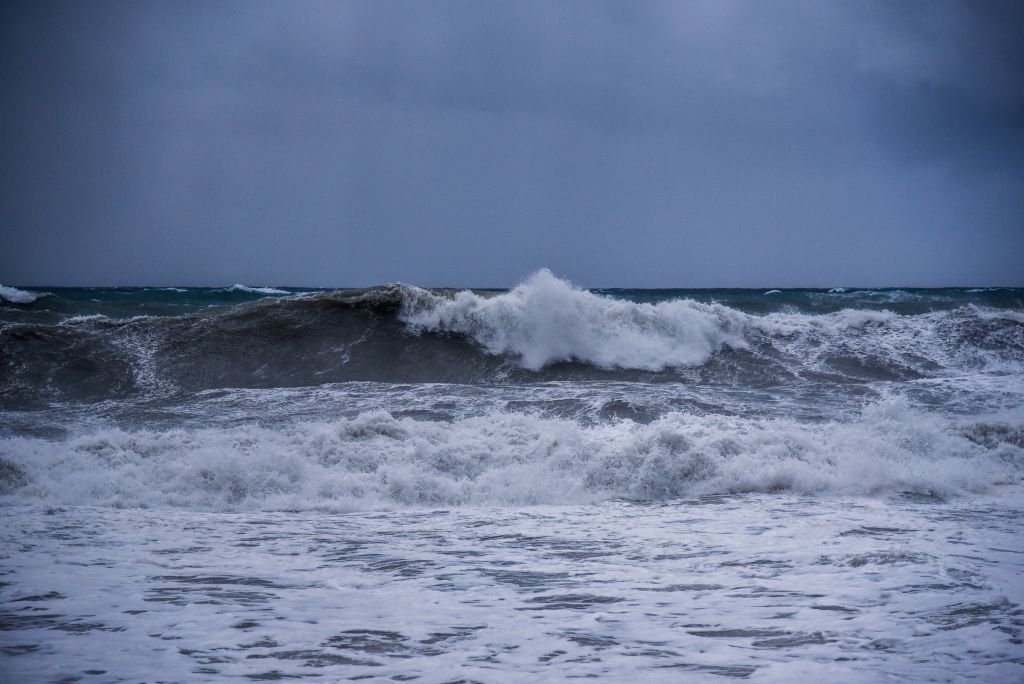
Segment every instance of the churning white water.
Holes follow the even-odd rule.
[[[584,676],[619,681],[1009,682],[1024,679],[1024,307],[1019,290],[586,291],[542,271],[509,292],[443,292],[398,285],[347,292],[307,292],[257,287],[47,291],[46,297],[0,289],[0,678],[4,681],[200,681],[293,679],[452,682],[564,681]]]

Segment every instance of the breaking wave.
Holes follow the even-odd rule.
[[[45,295],[39,293],[35,293],[22,290],[8,286],[0,285],[0,301],[4,301],[16,304],[29,304],[35,301],[40,297]]]
[[[666,368],[699,365],[722,347],[745,348],[746,316],[721,305],[700,303],[689,300],[672,300],[655,304],[636,303],[599,296],[573,287],[544,269],[507,293],[487,298],[464,290],[450,300],[438,298],[427,302],[421,297],[403,311],[401,317],[413,330],[459,334],[470,338],[490,354],[513,354],[526,369],[537,370],[558,362],[582,362],[600,367],[658,371]]]
[[[917,411],[899,400],[870,405],[854,420],[817,423],[671,413],[645,426],[628,420],[593,426],[523,414],[502,412],[451,422],[423,422],[378,411],[335,422],[298,423],[286,428],[184,429],[165,431],[101,431],[60,442],[17,436],[1,441],[0,490],[10,500],[51,504],[197,508],[213,510],[375,509],[398,506],[501,505],[586,503],[610,499],[660,500],[714,494],[784,491],[843,494],[910,493],[940,497],[987,490],[1019,482],[1024,459],[1024,424],[1017,415],[1014,422],[961,422]]]
[[[139,392],[176,392],[228,387],[290,387],[349,381],[477,383],[569,380],[677,381],[763,387],[810,377],[845,383],[942,377],[965,371],[1018,372],[1024,357],[1024,317],[1019,310],[966,306],[911,315],[871,309],[842,309],[821,315],[799,312],[747,313],[720,303],[679,299],[642,303],[594,294],[541,271],[510,292],[430,291],[404,285],[266,298],[239,304],[208,307],[187,315],[120,318],[73,316],[54,324],[8,322],[0,325],[0,405],[17,406],[55,400],[120,398]]]
[[[244,292],[271,295],[286,295],[293,294],[288,291],[280,289],[268,287],[252,287],[241,284],[235,284],[231,286],[223,289],[228,292]]]

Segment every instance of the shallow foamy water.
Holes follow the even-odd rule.
[[[583,507],[473,508],[344,514],[300,513],[242,514],[20,506],[3,507],[2,666],[7,681],[198,681],[238,677],[260,680],[305,677],[332,679],[526,681],[600,675],[611,680],[702,681],[719,677],[781,682],[813,676],[830,681],[950,681],[962,678],[1002,683],[1024,679],[1024,546],[1019,530],[1021,492],[1016,484],[987,496],[946,502],[908,498],[813,498],[789,495],[740,495],[648,504],[613,502]]]

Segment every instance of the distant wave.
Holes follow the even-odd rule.
[[[20,304],[30,304],[45,294],[38,293],[34,293],[7,286],[0,285],[0,300],[6,301],[11,303]]]
[[[837,292],[832,294],[839,294],[848,299],[868,299],[876,302],[895,303],[917,301],[924,299],[922,295],[915,293],[908,292],[904,290],[894,289],[896,290],[861,290]]]
[[[791,491],[809,494],[871,494],[905,492],[943,496],[983,491],[1020,481],[1024,459],[1024,415],[1014,423],[957,420],[921,412],[898,400],[868,406],[855,420],[819,423],[671,413],[647,425],[625,421],[586,427],[570,420],[501,412],[449,422],[423,422],[378,411],[334,422],[297,424],[283,428],[178,429],[164,432],[107,430],[59,441],[14,436],[0,440],[0,493],[13,500],[51,504],[174,507],[215,510],[366,509],[413,505],[496,505],[585,503],[612,498],[654,500],[721,493]]]
[[[282,294],[286,295],[291,293],[285,290],[267,287],[252,287],[240,284],[235,284],[224,289],[224,291],[237,292],[245,292],[272,295],[275,294]]]

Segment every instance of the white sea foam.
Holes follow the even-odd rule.
[[[292,294],[289,292],[284,290],[268,287],[252,287],[241,284],[235,284],[230,287],[224,288],[225,291],[238,292],[244,292],[273,295],[274,294]]]
[[[972,304],[965,307],[980,319],[988,321],[996,320],[1000,319],[1013,321],[1019,323],[1024,323],[1024,311],[1013,309],[1000,309],[980,307]]]
[[[762,293],[765,295],[780,294],[781,290],[776,289],[772,289]]]
[[[13,287],[0,285],[0,300],[18,304],[28,304],[37,300],[43,294],[25,291]]]
[[[721,305],[700,303],[689,300],[675,300],[652,304],[641,304],[600,296],[572,286],[543,269],[509,292],[491,297],[483,297],[468,291],[459,292],[452,300],[431,296],[429,302],[420,297],[403,311],[402,318],[414,330],[465,333],[492,354],[516,354],[525,368],[535,369],[561,361],[581,361],[598,366],[658,370],[668,367],[699,365],[724,346],[746,347],[743,331],[747,316]]]
[[[856,358],[873,368],[881,364],[885,373],[903,365],[913,374],[931,363],[936,368],[974,368],[1005,364],[1024,343],[1020,331],[1003,330],[998,345],[963,344],[965,340],[989,333],[972,328],[975,323],[1000,319],[1020,322],[1020,311],[972,306],[904,316],[891,311],[853,308],[820,315],[788,311],[759,315],[749,314],[718,304],[679,299],[652,304],[625,301],[578,289],[543,269],[509,292],[487,297],[464,290],[450,299],[408,286],[402,286],[403,313],[399,314],[413,332],[453,332],[465,335],[489,353],[515,356],[521,366],[534,370],[562,361],[578,361],[606,368],[657,370],[701,365],[722,348],[757,349],[762,342],[787,353],[790,367],[834,372],[836,358]]]
[[[81,315],[77,315],[71,316],[62,320],[59,325],[63,326],[92,321],[108,321],[112,319],[102,314],[83,314]]]
[[[70,505],[155,506],[210,510],[374,509],[410,505],[500,505],[588,503],[612,498],[665,499],[704,494],[787,490],[803,493],[870,494],[905,491],[941,495],[985,491],[998,484],[1018,481],[1024,463],[1021,432],[1024,414],[1007,424],[961,423],[912,408],[899,400],[868,406],[856,420],[816,423],[671,413],[647,425],[627,421],[587,426],[568,420],[500,412],[448,422],[422,422],[377,411],[333,422],[297,423],[273,429],[250,425],[232,428],[155,431],[105,430],[58,442],[13,436],[0,441],[7,498]]]
[[[582,507],[470,508],[323,515],[319,512],[215,514],[202,511],[16,506],[0,506],[0,542],[4,544],[5,681],[153,681],[235,681],[318,677],[320,681],[450,681],[452,674],[474,681],[498,682],[594,680],[669,684],[742,681],[759,682],[1020,682],[1024,677],[1018,630],[1024,587],[1021,551],[1019,487],[1006,487],[1005,496],[974,497],[930,503],[905,499],[820,498],[781,494],[720,497],[651,506],[618,502]]]
[[[1021,350],[1024,346],[1024,329],[1010,325],[998,329],[984,324],[994,321],[1023,322],[1024,316],[1017,310],[993,309],[968,305],[952,311],[938,311],[908,316],[886,311],[846,309],[827,314],[776,313],[750,317],[747,328],[750,336],[756,331],[769,339],[772,347],[799,362],[798,370],[835,371],[837,359],[855,359],[867,369],[872,368],[894,371],[904,368],[913,375],[923,370],[929,373],[985,369],[1016,374],[1020,372]]]

